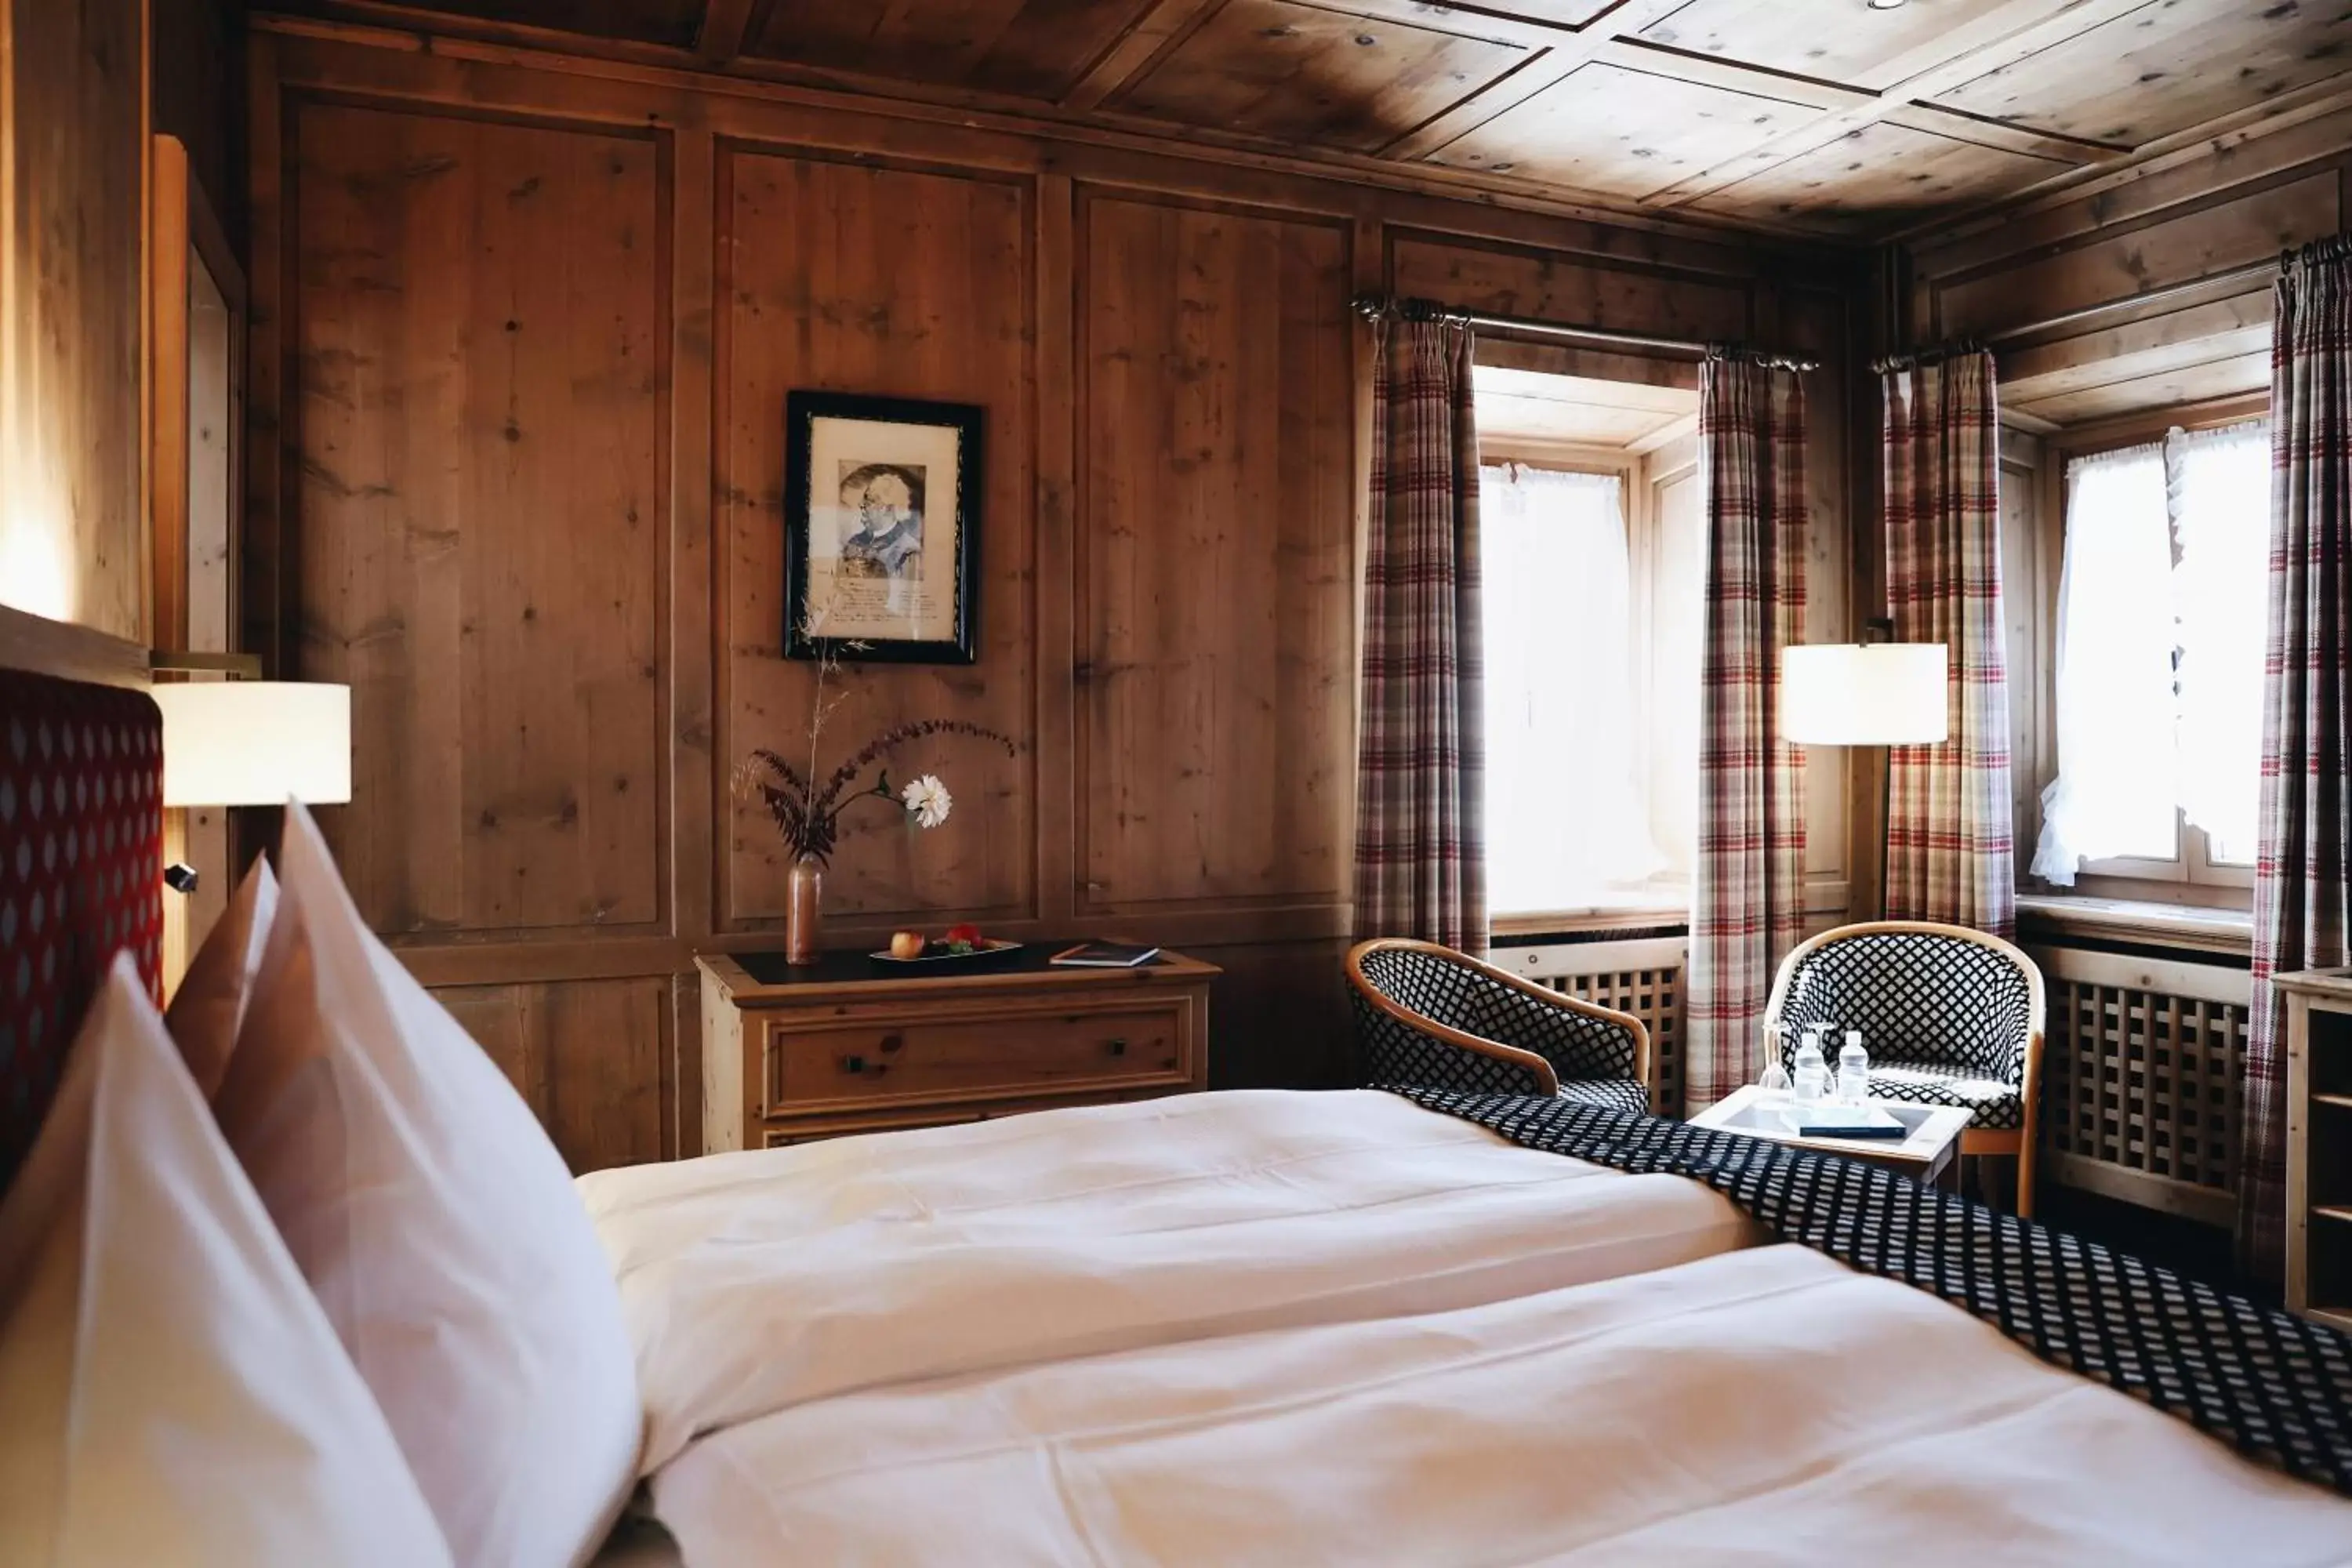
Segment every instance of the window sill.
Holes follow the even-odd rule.
[[[2016,898],[2020,926],[2029,936],[2097,940],[2167,947],[2246,957],[2252,951],[2252,916],[2249,910],[2071,894],[2021,893]]]
[[[1686,926],[1689,917],[1688,892],[1680,889],[1654,899],[1629,896],[1622,902],[1549,911],[1499,914],[1490,919],[1490,930],[1495,940],[1642,931]]]

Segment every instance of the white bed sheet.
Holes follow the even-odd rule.
[[[1956,1308],[1794,1247],[1765,1247],[1597,1284],[1433,1315],[1279,1330],[801,1404],[700,1440],[654,1481],[655,1504],[694,1568],[832,1564],[1770,1563],[2312,1565],[2352,1559],[2352,1503],[2249,1464],[2179,1421],[2044,1363]]]
[[[1672,1265],[1752,1244],[1760,1235],[1727,1200],[1679,1177],[1633,1176],[1509,1144],[1484,1130],[1378,1092],[1208,1094],[597,1173],[579,1183],[619,1279],[648,1416],[643,1471],[651,1475],[695,1438],[816,1400],[918,1381],[1265,1329],[1450,1310]]]

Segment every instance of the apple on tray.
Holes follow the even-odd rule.
[[[893,959],[908,960],[921,957],[926,950],[928,941],[920,931],[900,931],[894,933],[890,940],[888,950]]]

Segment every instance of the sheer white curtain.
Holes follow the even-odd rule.
[[[2122,857],[2169,859],[2179,851],[2179,820],[2207,831],[2214,859],[2252,859],[2259,796],[2270,490],[2268,426],[2255,422],[2090,456],[2070,463],[2064,552],[2057,634],[2056,715],[2059,775],[2043,793],[2044,823],[2032,870],[2053,883],[2071,886],[2081,861]]]
[[[2209,833],[2214,858],[2252,863],[2257,838],[2266,637],[2271,473],[2268,426],[2255,422],[2200,433],[2173,432],[2168,442],[2170,510],[2179,553],[2176,601],[2180,646],[2179,720],[2179,804],[2189,822]]]
[[[2042,793],[2043,825],[2031,870],[2054,883],[2071,886],[2081,860],[2127,856],[2168,858],[2176,849],[2176,808],[2173,577],[2163,447],[2150,443],[2091,456],[2070,463],[2055,659],[2055,720],[2059,774]]]
[[[1508,464],[1481,468],[1486,669],[1488,901],[1494,912],[1555,911],[1604,902],[1609,890],[1642,882],[1666,863],[1654,847],[1636,772],[1645,742],[1635,699],[1631,574],[1621,479],[1613,476],[1557,471]]]

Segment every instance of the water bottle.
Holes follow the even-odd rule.
[[[1821,1043],[1819,1027],[1809,1026],[1805,1029],[1795,1061],[1793,1098],[1795,1105],[1801,1107],[1817,1105],[1822,1101],[1827,1086],[1828,1071]]]
[[[1848,1104],[1859,1106],[1866,1103],[1868,1099],[1868,1059],[1859,1030],[1848,1029],[1839,1059],[1837,1079],[1838,1099]]]
[[[1790,1099],[1791,1081],[1786,1066],[1785,1045],[1785,1029],[1777,1024],[1764,1030],[1766,1062],[1758,1082],[1759,1097],[1767,1104],[1783,1104]]]

